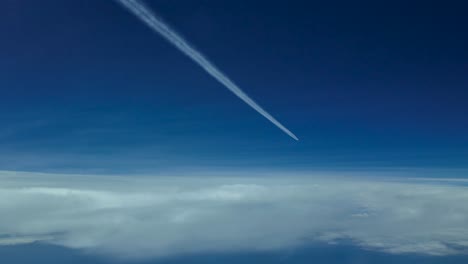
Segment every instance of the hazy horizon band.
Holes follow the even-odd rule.
[[[193,47],[177,33],[167,25],[144,5],[135,0],[114,0],[121,4],[144,22],[148,26],[158,33],[195,62],[205,70],[209,74],[217,80],[238,97],[246,103],[280,129],[295,140],[299,140],[294,134],[260,106],[244,92],[212,63]]]

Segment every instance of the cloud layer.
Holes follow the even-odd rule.
[[[468,254],[468,187],[463,186],[463,182],[444,183],[424,180],[411,181],[377,180],[350,178],[332,178],[313,176],[287,176],[215,177],[211,176],[169,177],[131,177],[58,175],[0,172],[0,246],[40,241],[116,257],[131,258],[141,258],[205,252],[268,250],[286,249],[315,242],[338,243],[345,241],[367,248],[396,254],[409,253],[437,255]]]

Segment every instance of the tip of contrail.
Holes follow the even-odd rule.
[[[299,141],[299,138],[290,131],[289,130],[284,132],[286,132],[286,134],[287,134],[292,138],[297,141]]]

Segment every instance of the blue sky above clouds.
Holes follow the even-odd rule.
[[[0,262],[29,263],[37,259],[50,263],[68,262],[107,263],[204,263],[220,259],[233,262],[278,263],[308,263],[315,258],[327,263],[466,263],[468,240],[468,183],[468,98],[466,4],[462,2],[350,1],[219,1],[195,0],[178,2],[162,0],[144,1],[159,15],[263,107],[301,139],[297,143],[240,100],[179,51],[114,1],[6,0],[0,10]]]
[[[188,1],[182,5],[163,1],[150,1],[150,6],[269,112],[300,136],[301,142],[292,142],[266,120],[234,96],[193,62],[113,1],[49,1],[38,3],[31,1],[7,1],[2,11],[0,27],[2,38],[0,45],[0,86],[2,90],[0,144],[0,164],[3,169],[84,173],[149,172],[179,167],[248,166],[270,169],[271,165],[322,168],[387,166],[400,167],[466,167],[468,136],[467,112],[466,39],[462,4],[442,6],[429,3],[422,5],[400,1],[384,4],[367,1],[354,5],[342,2],[318,3],[295,1],[287,5],[282,1],[253,1],[241,4],[237,0],[214,3],[207,1]]]

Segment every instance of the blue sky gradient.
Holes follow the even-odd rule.
[[[294,1],[287,5],[282,1],[256,1],[240,4],[237,0],[214,3],[207,1],[188,1],[182,5],[165,1],[153,1],[148,3],[175,28],[213,61],[257,101],[301,138],[301,142],[292,142],[231,94],[177,50],[112,1],[48,1],[38,3],[31,1],[6,1],[1,20],[0,67],[2,95],[0,116],[2,123],[0,134],[2,168],[10,170],[46,170],[80,172],[155,171],[176,166],[249,166],[267,169],[273,164],[280,166],[323,168],[383,166],[402,167],[465,167],[468,156],[467,86],[466,63],[468,56],[462,4],[438,6],[427,2],[423,5],[401,1],[384,4],[367,1],[352,4],[343,2],[313,3]]]

